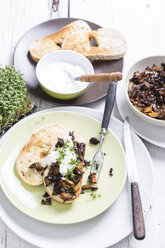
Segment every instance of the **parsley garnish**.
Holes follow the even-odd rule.
[[[80,158],[75,154],[75,150],[73,146],[70,147],[70,142],[71,141],[67,140],[62,147],[59,147],[59,146],[55,148],[56,149],[54,150],[59,152],[59,157],[55,160],[57,160],[59,164],[61,164],[65,157],[66,155],[67,157],[66,151],[67,153],[69,149],[74,157],[74,155],[76,155],[76,159],[72,159],[74,158],[69,159],[69,164],[72,165],[73,168],[66,173],[66,178],[69,179],[69,178],[72,179],[76,176],[73,172],[73,170],[74,170],[76,166],[79,162],[77,159],[78,158]]]
[[[76,165],[77,163],[77,159],[75,159],[71,158],[70,164],[72,165]]]
[[[75,168],[69,170],[68,168],[68,170],[65,177],[67,178],[65,179],[70,179],[68,178],[73,179],[74,179],[75,175],[76,176],[73,171],[74,169]]]
[[[91,193],[90,196],[94,199],[96,199],[96,197],[99,197],[100,199],[101,195],[102,194]]]
[[[64,159],[65,155],[65,150],[60,150],[59,149],[60,159]]]
[[[71,150],[69,151],[75,151],[72,145],[69,149]]]

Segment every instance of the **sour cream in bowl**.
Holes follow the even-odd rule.
[[[74,80],[74,77],[78,77],[82,75],[89,74],[94,74],[94,70],[92,65],[90,61],[84,56],[79,53],[68,50],[59,50],[61,51],[56,51],[48,54],[43,57],[38,63],[36,69],[36,74],[40,85],[43,90],[48,94],[56,98],[66,100],[75,98],[79,96],[85,92],[89,86],[89,83],[77,81]]]

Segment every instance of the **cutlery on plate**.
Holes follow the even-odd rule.
[[[79,77],[76,77],[72,78],[76,81],[87,82],[99,82],[112,81],[116,82],[121,80],[122,78],[122,73],[120,72],[115,72],[111,73],[103,73],[91,75],[83,75]]]
[[[102,146],[104,139],[109,123],[111,115],[115,100],[116,94],[116,89],[117,85],[115,82],[111,82],[108,90],[106,99],[105,106],[102,123],[101,130],[100,134],[101,134],[99,146],[98,150],[94,156],[93,159],[90,172],[90,175],[94,175],[95,179],[96,179],[96,183],[98,183],[99,178],[103,164],[104,160],[104,156],[102,152]]]
[[[140,194],[138,180],[138,176],[137,171],[136,162],[134,154],[131,136],[130,125],[129,126],[128,116],[124,121],[124,141],[126,156],[127,162],[128,178],[131,185],[131,191],[132,205],[132,209],[133,225],[134,237],[139,240],[141,240],[145,238],[145,226],[144,221],[143,212]]]

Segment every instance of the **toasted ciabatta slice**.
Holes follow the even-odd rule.
[[[80,20],[77,20],[67,25],[57,32],[55,33],[39,39],[32,42],[30,49],[30,54],[32,58],[35,62],[37,62],[45,55],[53,51],[59,50],[61,49],[61,45],[63,41],[67,36],[75,33],[79,33],[84,32],[92,30],[91,29],[88,24],[84,21]]]
[[[91,60],[111,60],[118,59],[122,58],[125,54],[127,49],[126,41],[122,34],[116,30],[107,28],[101,28],[99,29],[94,31],[86,32],[79,34],[80,35],[74,34],[70,35],[64,39],[63,43],[62,44],[62,48],[68,50],[73,50],[78,52],[82,54],[87,57]],[[96,40],[97,46],[91,46],[90,43],[91,39],[92,39]]]
[[[66,134],[68,134],[69,130],[68,129],[56,124],[51,124],[53,125],[46,126],[35,133],[32,136],[27,144],[22,148],[16,162],[16,170],[18,174],[25,183],[29,185],[36,186],[41,185],[43,182],[43,168],[41,168],[40,163],[41,159],[45,157],[58,137],[60,137]]]
[[[44,173],[44,185],[46,189],[46,191],[50,196],[52,198],[57,201],[61,203],[71,203],[75,201],[80,196],[81,192],[83,170],[83,166],[85,151],[85,144],[80,136],[74,136],[72,132],[72,134],[74,147],[75,151],[77,151],[78,159],[78,163],[77,163],[72,171],[72,174],[65,176],[60,173],[61,172],[60,167],[62,165],[57,162],[47,167]],[[57,143],[56,148],[58,145]]]

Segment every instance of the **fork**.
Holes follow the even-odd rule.
[[[106,99],[104,111],[102,123],[101,130],[100,134],[101,134],[99,147],[98,150],[94,156],[93,159],[91,167],[90,173],[91,177],[93,174],[97,182],[94,183],[98,183],[98,182],[101,172],[104,160],[104,156],[102,151],[102,147],[105,135],[106,134],[110,119],[116,96],[116,89],[117,85],[115,82],[111,82],[108,90]],[[117,80],[121,80],[121,76],[120,74],[120,79]]]

